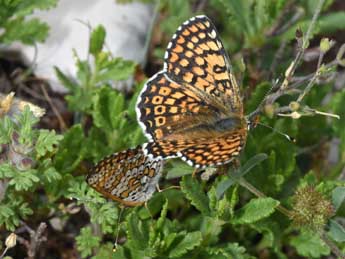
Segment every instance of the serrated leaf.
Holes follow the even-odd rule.
[[[128,79],[130,76],[134,74],[135,69],[136,65],[134,62],[120,58],[116,58],[104,63],[102,67],[102,72],[98,73],[96,76],[95,80],[98,82],[108,82],[109,80],[114,81],[119,81]]]
[[[63,136],[61,135],[56,135],[55,130],[50,130],[52,131],[46,130],[40,130],[39,133],[39,135],[35,144],[35,149],[37,153],[38,157],[43,157],[47,152],[51,152],[54,150],[54,146],[56,146],[59,142],[59,141],[63,139]]]
[[[218,255],[220,255],[225,256],[220,258],[243,259],[253,259],[255,258],[251,256],[246,253],[246,249],[238,244],[239,243],[230,243],[223,247],[208,247],[207,250],[208,253],[213,256]],[[215,257],[210,257],[213,258]]]
[[[157,230],[161,230],[163,226],[167,215],[168,207],[168,201],[166,198],[166,200],[161,211],[161,214],[158,220],[157,221],[156,228]]]
[[[89,52],[95,56],[102,50],[104,43],[106,35],[106,33],[105,29],[102,25],[98,25],[92,32],[91,34],[89,46]]]
[[[119,127],[120,120],[124,120],[122,113],[124,110],[125,101],[123,95],[113,90],[108,87],[103,87],[98,90],[92,100],[93,104],[93,110],[92,114],[94,121],[94,123],[97,127],[107,129],[105,130],[112,131]]]
[[[17,172],[13,166],[8,163],[3,163],[1,164],[0,165],[0,179],[5,178],[10,178],[14,177]]]
[[[62,84],[62,85],[68,89],[72,92],[73,92],[77,91],[80,87],[77,82],[76,82],[71,78],[70,78],[63,73],[58,67],[54,67],[55,72],[57,77]]]
[[[0,120],[0,144],[6,144],[10,143],[11,139],[11,136],[14,129],[14,124],[12,120],[11,120],[9,116],[6,116]]]
[[[29,190],[35,183],[39,182],[40,179],[35,175],[37,170],[32,169],[21,172],[22,171],[17,171],[15,175],[13,177],[9,182],[9,185],[13,185],[15,189],[15,190],[20,191],[24,190],[25,191]]]
[[[89,227],[85,227],[81,229],[80,233],[76,238],[76,242],[78,251],[80,252],[82,257],[84,258],[92,254],[92,249],[99,247],[100,239],[101,238],[93,234],[91,228]]]
[[[4,25],[5,33],[0,37],[0,41],[8,44],[16,41],[20,41],[25,44],[33,45],[37,42],[43,42],[46,38],[48,36],[49,26],[45,23],[36,18],[30,20],[26,20],[22,17],[20,17],[9,21]]]
[[[148,247],[149,235],[149,229],[144,225],[146,221],[139,221],[139,220],[138,216],[134,213],[132,213],[127,216],[126,220],[127,228],[127,232],[129,245],[130,247],[135,249],[136,250],[144,250]]]
[[[196,247],[200,245],[202,241],[202,236],[200,231],[194,231],[196,232],[191,232],[186,234],[182,240],[169,252],[169,258],[179,258],[185,254],[189,251]]]
[[[235,216],[232,221],[233,224],[246,224],[253,223],[257,221],[267,217],[272,214],[275,210],[276,207],[280,204],[279,201],[273,199],[269,197],[265,198],[257,198],[253,199],[243,207],[239,210],[235,212]]]
[[[336,221],[331,219],[330,222],[330,229],[328,233],[331,238],[337,242],[345,242],[345,228],[337,222]]]
[[[209,200],[202,188],[200,183],[195,179],[194,179],[190,176],[185,176],[182,179],[180,183],[182,190],[182,191],[191,202],[192,205],[194,206],[205,215],[210,215]]]
[[[330,250],[328,246],[326,246],[317,234],[310,232],[302,232],[301,234],[291,239],[290,244],[295,247],[299,255],[304,256],[308,258],[312,257],[313,258],[319,258],[324,255],[326,255],[325,256],[330,254]]]
[[[332,192],[332,201],[335,211],[337,211],[343,203],[345,199],[345,187],[336,187]]]
[[[79,164],[83,158],[86,152],[85,148],[85,144],[84,133],[82,128],[80,124],[76,124],[70,128],[65,132],[64,137],[60,142],[59,149],[55,157],[54,165],[56,169],[60,172],[67,173],[73,171]]]

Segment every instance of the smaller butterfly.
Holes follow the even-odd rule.
[[[150,199],[155,191],[160,178],[163,165],[163,161],[160,159],[156,159],[150,158],[143,153],[141,145],[137,147],[113,154],[104,158],[93,167],[86,180],[89,185],[104,196],[127,206],[138,206],[144,203]]]

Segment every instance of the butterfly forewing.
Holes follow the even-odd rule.
[[[173,36],[167,48],[164,67],[167,72],[168,77],[174,81],[181,84],[188,84],[212,96],[216,96],[219,101],[223,101],[225,106],[230,108],[233,111],[242,112],[242,103],[239,88],[235,79],[231,71],[228,57],[214,25],[208,17],[202,15],[191,18],[181,25]]]
[[[150,142],[144,146],[144,153],[154,157],[165,158],[178,156],[193,166],[202,167],[227,163],[237,156],[245,143],[247,134],[247,123],[243,113],[243,107],[239,88],[231,71],[228,58],[214,25],[206,16],[196,16],[185,22],[179,27],[168,45],[164,60],[164,69],[148,80],[137,101],[137,118]]]
[[[135,206],[140,205],[150,199],[153,193],[154,193],[160,177],[163,164],[162,160],[148,157],[143,153],[141,145],[134,149],[129,149],[121,152],[115,153],[103,159],[94,166],[87,178],[87,183],[96,190],[108,198],[119,202],[128,206]]]

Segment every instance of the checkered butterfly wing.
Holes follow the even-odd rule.
[[[97,191],[104,195],[104,196],[127,206],[138,206],[149,200],[154,193],[160,177],[163,164],[162,160],[158,159],[152,159],[144,154],[140,145],[138,147],[113,154],[101,160],[94,166],[87,177],[87,183]]]
[[[231,73],[228,58],[214,26],[206,16],[196,16],[180,26],[168,46],[165,58],[164,69],[152,77],[145,85],[138,99],[137,106],[137,114],[138,120],[150,142],[143,147],[146,153],[165,158],[178,156],[195,166],[205,166],[226,163],[236,156],[243,146],[246,138],[246,125],[243,114],[243,107],[238,86],[234,77]],[[219,148],[222,153],[214,157],[195,155],[207,151],[214,152]],[[234,136],[240,137],[240,141],[235,141]],[[227,119],[226,123],[221,122]],[[227,130],[222,129],[226,126]]]

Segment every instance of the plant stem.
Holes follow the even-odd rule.
[[[7,246],[1,255],[0,254],[0,259],[2,259],[6,253],[8,249],[8,248]]]
[[[345,256],[339,248],[329,239],[324,231],[323,230],[320,234],[321,239],[322,239],[327,246],[329,246],[329,247],[334,254],[338,257],[344,259],[345,259]]]
[[[267,197],[266,195],[257,189],[255,187],[245,180],[245,178],[241,177],[237,180],[240,185],[245,188],[258,197],[262,198]],[[291,213],[288,209],[283,206],[279,204],[276,209],[288,217],[291,218]]]

